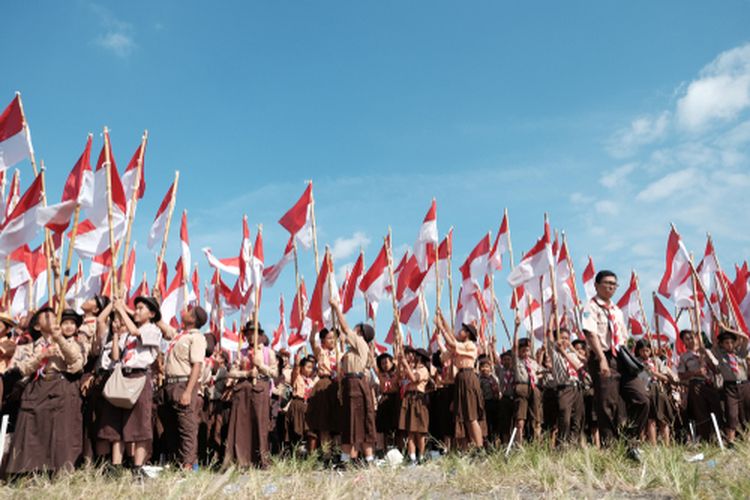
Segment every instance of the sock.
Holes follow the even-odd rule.
[[[411,453],[410,455],[409,453],[409,458],[411,462],[416,462],[416,455],[415,453]]]
[[[374,456],[372,455],[370,455],[365,457],[366,462],[372,462],[374,460]]]
[[[341,462],[344,463],[348,463],[350,460],[350,455],[345,453],[341,453]]]

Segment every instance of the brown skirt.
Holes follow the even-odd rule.
[[[113,406],[102,396],[102,403],[99,429],[97,433],[97,438],[111,442],[136,442],[153,441],[153,424],[152,420],[153,400],[152,372],[148,371],[144,374],[139,373],[135,374],[123,374],[126,378],[147,377],[144,387],[135,405],[130,409],[124,409]]]
[[[234,386],[232,397],[224,461],[225,465],[234,464],[244,467],[255,465],[265,468],[269,463],[270,396],[270,383],[266,380],[256,380],[254,384],[244,379]]]
[[[649,418],[654,420],[659,423],[671,425],[674,419],[674,412],[670,401],[669,396],[663,388],[657,384],[653,383],[648,386],[649,400]]]
[[[313,432],[326,432],[334,434],[339,432],[340,428],[340,419],[341,407],[338,396],[339,381],[333,381],[327,377],[319,379],[312,389],[310,396],[307,403],[306,417],[307,427]]]
[[[431,416],[430,417],[430,432],[437,440],[444,440],[453,436],[455,431],[455,417],[453,411],[453,402],[455,389],[453,384],[441,387],[431,394],[430,401]]]
[[[358,446],[367,444],[374,445],[376,441],[375,413],[371,390],[365,378],[345,377],[342,381],[342,400],[343,406],[341,432],[341,443],[345,445]]]
[[[307,403],[302,399],[297,397],[293,397],[286,412],[286,435],[287,440],[298,440],[303,438],[308,434],[309,430],[307,426],[305,416],[307,408]]]
[[[398,428],[401,406],[400,396],[398,392],[391,392],[382,395],[377,408],[376,415],[376,429],[378,433],[389,433],[397,430]]]
[[[481,422],[485,418],[484,413],[484,402],[478,377],[474,371],[470,369],[461,369],[456,376],[454,387],[454,394],[453,409],[455,416],[455,437],[458,439],[468,437],[468,425],[473,421]]]
[[[402,431],[410,433],[427,433],[429,430],[429,423],[430,419],[427,394],[421,392],[411,391],[406,393],[401,403],[398,428]]]
[[[72,468],[82,452],[83,437],[82,402],[78,383],[60,375],[50,380],[40,378],[29,383],[23,391],[14,434],[12,440],[6,472],[12,474],[40,471],[55,471],[65,468]]]

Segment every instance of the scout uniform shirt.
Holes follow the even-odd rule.
[[[679,374],[690,372],[694,373],[689,380],[695,380],[702,381],[707,380],[707,376],[702,376],[696,373],[704,366],[708,369],[705,362],[701,360],[701,357],[699,353],[694,351],[686,351],[680,356],[677,368],[678,375]]]
[[[166,351],[165,362],[165,374],[167,378],[184,377],[189,377],[194,363],[204,363],[206,347],[206,340],[202,333],[197,329],[192,329],[181,332],[171,339]]]
[[[735,349],[735,353],[728,353],[717,344],[712,350],[718,361],[718,367],[725,383],[742,382],[748,380],[748,367],[747,363],[748,351],[746,347],[742,349]]]
[[[16,364],[23,376],[27,376],[37,372],[37,376],[42,376],[65,372],[70,373],[77,373],[83,369],[84,359],[82,348],[73,337],[69,338],[61,337],[59,343],[51,338],[47,339],[41,336],[34,342],[31,354]]]
[[[79,343],[83,346],[85,350],[84,357],[88,357],[90,355],[98,355],[98,353],[94,352],[96,347],[97,321],[97,317],[85,317],[81,326],[78,330],[77,335]]]
[[[552,349],[552,361],[554,386],[569,386],[578,384],[580,381],[578,371],[581,368],[582,364],[577,358],[575,351],[568,351],[564,354],[556,349]]]
[[[515,378],[514,377],[514,368],[506,369],[500,364],[497,368],[497,377],[499,381],[500,397],[513,397],[514,393]]]
[[[129,334],[121,335],[119,342],[121,354],[120,358],[124,367],[132,369],[147,369],[153,364],[157,357],[161,343],[161,332],[155,324],[148,322],[138,326],[139,336],[134,336]]]
[[[405,385],[405,392],[417,392],[424,393],[428,382],[430,378],[429,371],[421,362],[416,368],[409,367],[417,382],[413,382],[407,378],[408,381]]]
[[[516,384],[526,384],[530,385],[532,389],[538,388],[540,382],[539,377],[540,368],[536,360],[530,356],[524,359],[514,356],[514,376]]]
[[[366,341],[354,331],[349,334],[344,334],[346,342],[349,343],[350,347],[341,359],[341,366],[343,374],[353,374],[360,373],[364,374],[366,370],[369,357],[369,347]]]
[[[609,351],[615,354],[615,349],[620,346],[625,344],[628,334],[622,311],[616,306],[614,302],[607,303],[598,297],[594,297],[583,307],[582,322],[582,329],[598,337],[602,349],[605,353]]]

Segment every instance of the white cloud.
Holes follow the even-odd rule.
[[[579,192],[573,192],[570,196],[570,202],[577,205],[588,204],[594,201],[594,198]]]
[[[91,4],[90,7],[96,17],[103,32],[93,40],[95,44],[104,49],[121,58],[126,58],[134,51],[137,46],[134,37],[134,31],[133,26],[129,23],[118,19],[108,8],[95,4]]]
[[[604,215],[617,215],[619,212],[619,208],[618,204],[612,201],[606,200],[600,200],[595,203],[594,207],[597,212]]]
[[[600,179],[600,183],[607,188],[616,188],[626,181],[627,177],[635,170],[637,165],[634,163],[629,163],[615,169],[603,175]]]
[[[637,201],[653,202],[662,200],[690,187],[693,183],[697,181],[697,171],[693,169],[685,169],[668,174],[657,180],[651,183],[638,193],[636,197]]]
[[[349,238],[337,238],[334,242],[333,246],[331,250],[334,260],[346,259],[360,249],[366,247],[371,241],[369,237],[363,232],[357,231]]]
[[[629,126],[616,132],[609,142],[608,149],[613,156],[622,157],[630,155],[636,151],[639,147],[652,143],[664,137],[670,122],[670,114],[667,110],[655,116],[641,116],[632,121]]]
[[[688,85],[684,94],[677,103],[677,114],[680,125],[689,131],[698,131],[715,122],[735,119],[742,111],[750,107],[750,44],[745,44],[722,53],[715,59],[701,70],[698,78],[694,80]]]

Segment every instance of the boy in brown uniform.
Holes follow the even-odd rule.
[[[181,315],[184,330],[178,334],[174,329],[161,320],[158,325],[169,342],[165,356],[165,373],[166,381],[165,394],[167,409],[164,423],[167,434],[168,449],[172,452],[177,452],[177,459],[184,469],[190,469],[197,463],[198,441],[198,430],[200,422],[201,400],[198,396],[199,381],[206,351],[206,339],[199,329],[206,323],[207,315],[203,307],[195,306],[183,311]]]
[[[713,347],[714,362],[718,363],[718,368],[724,380],[723,393],[726,421],[726,434],[728,443],[733,444],[736,436],[737,429],[740,424],[745,425],[750,417],[750,384],[748,380],[748,366],[750,354],[748,352],[748,337],[739,337],[731,331],[723,330],[718,334],[718,343]]]
[[[349,326],[335,296],[329,302],[335,312],[342,335],[349,348],[341,360],[341,368],[343,375],[340,392],[342,401],[342,410],[343,421],[341,426],[342,464],[347,464],[351,458],[356,458],[358,448],[362,449],[368,464],[373,461],[373,447],[376,441],[375,409],[372,393],[366,380],[369,355],[369,345],[375,335],[374,329],[370,325],[364,324],[356,325],[354,332]]]
[[[618,286],[616,274],[611,271],[604,270],[597,273],[595,279],[596,295],[583,308],[582,326],[591,352],[589,359],[589,370],[593,381],[599,430],[602,442],[607,442],[618,436],[618,416],[619,398],[622,396],[634,418],[634,436],[643,435],[647,425],[649,412],[649,400],[644,381],[636,376],[620,373],[618,366],[618,349],[626,349],[625,342],[628,335],[622,312],[611,300]],[[633,458],[639,458],[637,450],[631,449],[630,453]]]
[[[722,418],[720,393],[714,382],[715,378],[711,375],[715,369],[704,347],[700,345],[694,333],[689,330],[682,330],[679,334],[687,350],[680,357],[677,370],[680,381],[688,385],[687,400],[687,412],[689,417],[695,424],[698,436],[703,440],[710,440],[714,433],[711,420],[710,413],[714,413],[717,419]]]

